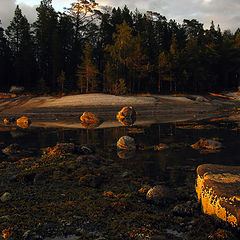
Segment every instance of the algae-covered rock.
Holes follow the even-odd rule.
[[[99,126],[100,122],[99,118],[94,114],[90,112],[84,112],[80,118],[81,123],[83,127],[89,129],[94,128],[98,126]]]
[[[124,126],[132,126],[136,120],[136,112],[132,106],[128,106],[123,108],[122,107],[121,111],[119,111],[116,117],[120,123]]]
[[[202,205],[203,210],[205,214],[217,216],[219,218],[229,223],[233,226],[239,226],[240,220],[240,166],[227,166],[211,164],[202,164],[197,169],[197,179],[196,190],[198,198]]]
[[[24,116],[18,119],[17,120],[16,122],[19,127],[24,128],[28,128],[30,126],[31,122],[31,120],[27,117]]]
[[[118,149],[123,150],[125,150],[132,151],[136,149],[136,144],[134,138],[133,138],[129,136],[123,136],[118,140],[117,145]]]

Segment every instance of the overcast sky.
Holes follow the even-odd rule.
[[[126,1],[120,0],[95,0],[100,5],[106,5],[116,7],[122,7],[126,4],[130,10],[135,10],[136,8],[141,11],[146,12],[147,10],[156,11],[162,15],[167,17],[168,20],[173,19],[182,24],[183,19],[197,19],[199,22],[204,23],[204,27],[208,29],[212,19],[217,27],[218,23],[222,30],[230,29],[234,32],[240,25],[240,0],[130,0]],[[29,21],[32,22],[36,19],[36,8],[39,4],[41,0],[0,0],[0,18],[2,22],[2,26],[6,28],[13,16],[14,10],[17,4],[19,4],[22,11]],[[73,0],[53,0],[53,7],[58,11],[62,11],[64,7],[69,7],[71,2],[77,2]]]

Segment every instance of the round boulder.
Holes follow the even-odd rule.
[[[121,111],[119,111],[116,117],[119,122],[124,126],[132,126],[136,120],[136,112],[133,107],[129,106],[122,108]]]
[[[136,148],[136,144],[134,138],[133,138],[129,136],[123,136],[118,140],[117,145],[118,149],[123,150],[134,151]]]

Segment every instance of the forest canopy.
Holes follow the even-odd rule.
[[[0,82],[2,91],[8,91],[11,85],[23,86],[27,92],[41,93],[78,93],[101,92],[116,94],[152,92],[150,93],[170,93],[219,91],[237,88],[239,83],[240,63],[240,28],[234,34],[229,30],[221,31],[220,26],[215,26],[213,21],[209,29],[204,29],[203,24],[195,19],[185,19],[181,25],[172,19],[168,20],[158,12],[148,11],[144,13],[137,11],[130,11],[127,6],[122,8],[99,7],[95,0],[79,0],[63,12],[56,12],[49,0],[42,0],[37,8],[37,19],[33,24],[29,24],[28,20],[22,13],[21,9],[17,6],[12,20],[6,29],[0,26]]]

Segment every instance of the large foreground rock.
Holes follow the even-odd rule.
[[[198,198],[201,202],[204,213],[210,215],[214,215],[223,220],[229,223],[234,227],[240,225],[240,166],[227,166],[211,164],[202,164],[197,169],[197,181],[196,190]]]

